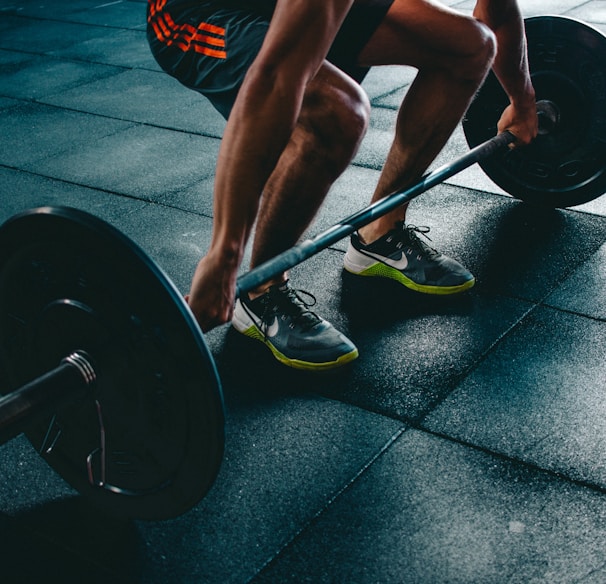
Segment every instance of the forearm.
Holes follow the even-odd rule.
[[[226,127],[218,161],[215,182],[213,233],[208,253],[201,259],[196,269],[187,299],[202,329],[207,331],[231,318],[236,285],[236,275],[244,254],[246,244],[255,220],[263,187],[290,135],[290,129],[298,112],[296,100],[281,99],[281,93],[274,85],[260,83],[251,77],[243,86]]]
[[[492,29],[497,39],[497,52],[493,66],[494,73],[498,77],[512,104],[519,109],[534,106],[535,96],[529,72],[523,19],[519,9],[518,4],[515,0],[506,0],[499,2],[492,2],[488,1],[478,2],[474,15]]]
[[[262,191],[290,136],[298,115],[302,91],[293,87],[282,89],[280,84],[253,70],[246,79],[225,130],[218,158],[215,182],[215,201],[212,246],[233,260],[237,265],[241,261],[246,243],[255,220]]]

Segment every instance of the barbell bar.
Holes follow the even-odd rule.
[[[427,174],[416,184],[381,200],[343,220],[326,231],[300,243],[255,268],[238,279],[238,293],[249,291],[276,275],[293,267],[360,228],[474,164],[478,163],[490,179],[512,196],[531,204],[546,207],[570,207],[591,201],[606,192],[606,37],[598,30],[576,19],[558,16],[538,16],[525,19],[529,68],[536,93],[540,135],[529,145],[522,148],[506,148],[515,138],[508,132],[494,136],[499,117],[510,101],[492,71],[470,105],[463,121],[463,130],[471,150],[458,159]]]
[[[61,207],[41,207],[14,216],[0,227],[0,362],[9,379],[0,401],[0,444],[24,432],[39,453],[74,489],[114,514],[148,520],[170,519],[187,511],[205,495],[215,481],[222,460],[224,444],[224,412],[221,382],[204,337],[183,297],[159,266],[134,242],[102,220],[78,210]],[[476,146],[457,160],[425,175],[418,184],[385,198],[239,277],[238,292],[249,291],[477,162],[484,168],[490,161],[508,155],[514,136],[506,131]],[[553,150],[563,123],[569,132],[571,105],[558,103],[557,84],[550,83],[550,91],[540,90],[537,108],[542,133],[532,146],[513,150],[522,153],[536,145],[547,166],[551,157],[562,156],[562,148]],[[605,40],[584,24],[560,17],[539,17],[531,27],[529,46],[536,46],[541,35],[544,54],[554,54],[549,42],[559,43],[562,34],[584,42],[603,58]],[[582,199],[603,194],[604,163],[600,172],[596,171],[576,186]],[[603,119],[594,107],[605,99],[600,77],[588,76],[596,95],[583,101],[599,127],[604,128]],[[560,205],[563,197],[547,188],[542,201],[535,189],[533,202],[550,206]],[[580,201],[570,180],[566,187],[567,201]],[[476,124],[468,115],[463,125],[467,135]],[[562,65],[557,58],[550,59],[550,76]],[[593,145],[596,135],[594,130],[586,134]],[[587,151],[575,145],[574,157]],[[586,154],[594,166],[595,151]],[[481,90],[474,103],[485,99]],[[517,185],[511,195],[520,195]],[[549,34],[537,26],[548,26]]]
[[[498,120],[510,101],[492,71],[472,101],[463,121],[463,130],[471,150],[456,160],[432,171],[411,187],[384,198],[348,217],[326,231],[287,250],[240,277],[237,284],[239,293],[250,291],[274,276],[293,267],[373,221],[478,162],[489,178],[515,198],[543,207],[571,207],[593,200],[606,192],[606,38],[603,33],[581,21],[563,16],[538,16],[525,19],[529,67],[537,98],[537,112],[539,116],[539,135],[530,145],[523,148],[506,148],[515,138],[509,131],[494,136]]]
[[[386,197],[349,216],[322,233],[303,241],[251,270],[237,279],[238,294],[252,290],[277,275],[297,265],[378,218],[407,203],[428,190],[475,164],[495,155],[514,142],[516,138],[511,132],[506,131],[494,136],[453,161],[442,166],[427,174],[419,181],[410,187]],[[549,132],[548,128],[557,127],[557,110],[551,102],[543,101],[537,103],[541,132],[544,136]]]

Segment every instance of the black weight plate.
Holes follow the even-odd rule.
[[[61,359],[76,349],[84,350],[92,356],[98,377],[89,397],[54,413],[25,433],[36,449],[63,478],[83,495],[118,515],[153,520],[174,517],[192,508],[206,493],[216,478],[223,454],[224,422],[222,392],[215,364],[187,304],[163,271],[132,241],[102,220],[75,209],[46,207],[28,211],[7,221],[0,229],[0,357],[14,390],[58,365]]]
[[[599,31],[577,20],[556,16],[541,16],[525,19],[530,69],[537,100],[553,101],[559,111],[560,119],[556,129],[548,135],[539,135],[531,145],[491,156],[479,163],[482,169],[494,182],[514,197],[539,205],[553,207],[567,207],[581,204],[594,199],[606,192],[606,37]],[[470,107],[463,122],[464,131],[469,145],[473,147],[491,138],[496,132],[497,122],[509,101],[494,74],[490,73]]]

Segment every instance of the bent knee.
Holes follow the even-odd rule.
[[[326,151],[328,156],[337,157],[351,158],[356,151],[368,127],[370,116],[370,102],[364,90],[353,80],[341,72],[327,74],[323,71],[309,87],[305,95],[300,121],[305,128],[314,135],[319,147]]]
[[[470,19],[469,28],[469,32],[465,39],[465,51],[459,60],[459,68],[457,72],[460,76],[471,81],[475,81],[479,79],[483,79],[492,66],[496,55],[497,47],[497,42],[496,37],[492,30],[485,24],[475,19]]]

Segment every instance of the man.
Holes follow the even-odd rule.
[[[516,0],[477,0],[473,19],[430,0],[149,0],[148,38],[159,65],[186,85],[206,95],[228,120],[220,149],[215,180],[213,233],[210,248],[195,270],[188,301],[203,331],[232,319],[235,329],[266,344],[278,360],[294,368],[317,369],[336,367],[357,358],[356,345],[313,312],[305,298],[291,288],[285,273],[234,302],[236,277],[249,236],[256,224],[251,263],[252,268],[295,244],[314,217],[330,187],[354,157],[367,128],[370,105],[358,83],[369,66],[403,64],[419,69],[398,114],[394,140],[372,198],[373,202],[417,181],[445,144],[492,65],[512,102],[499,120],[498,131],[510,130],[522,145],[537,135],[535,97],[528,71],[523,24]],[[405,221],[405,206],[379,219],[353,235],[343,263],[346,270],[359,275],[391,278],[421,293],[454,294],[472,287],[475,279],[461,264],[429,247]]]

